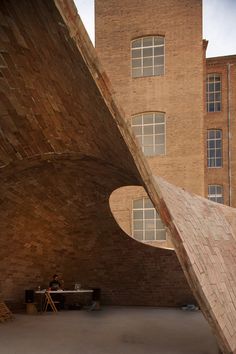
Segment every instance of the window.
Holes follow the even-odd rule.
[[[150,36],[148,37],[140,38],[132,41],[132,46],[131,50],[132,58],[132,77],[158,76],[164,74],[164,36]]]
[[[207,140],[207,152],[208,166],[209,168],[222,167],[222,131],[213,129],[214,130],[208,130],[207,135],[208,133]]]
[[[223,187],[220,185],[208,185],[208,199],[215,202],[224,204],[223,195]]]
[[[143,241],[162,241],[166,240],[166,229],[149,198],[142,198],[133,201],[133,237],[138,240]]]
[[[207,112],[216,112],[221,111],[221,78],[219,74],[210,74],[207,76],[206,89],[206,96],[207,108]]]
[[[165,117],[164,113],[160,112],[149,112],[151,113],[146,113],[135,116],[132,119],[132,127],[134,132],[142,147],[143,152],[146,156],[161,155],[165,155]]]

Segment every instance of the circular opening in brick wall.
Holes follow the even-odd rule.
[[[152,246],[161,248],[174,249],[169,232],[163,223],[159,215],[154,208],[154,207],[143,187],[137,186],[126,186],[114,190],[110,196],[109,203],[113,216],[120,227],[126,234],[138,241]]]

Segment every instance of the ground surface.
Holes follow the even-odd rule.
[[[187,312],[176,309],[138,308],[124,307],[105,307],[100,311],[89,312],[84,310],[78,311],[65,311],[57,314],[49,313],[41,315],[16,315],[14,320],[0,325],[0,354],[7,354],[122,354],[218,354],[217,347],[208,325],[200,311],[194,312]]]

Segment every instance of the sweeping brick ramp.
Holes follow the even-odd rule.
[[[235,221],[235,210],[214,204],[201,198],[190,195],[168,184],[162,180],[153,178],[142,154],[114,99],[109,83],[71,1],[16,1],[3,0],[1,4],[1,114],[0,159],[1,163],[0,256],[0,279],[4,298],[20,301],[24,287],[38,285],[42,280],[46,283],[50,275],[57,271],[62,272],[69,285],[79,279],[84,286],[102,287],[105,302],[117,304],[174,305],[193,298],[174,252],[147,246],[129,238],[116,224],[109,207],[109,197],[114,189],[127,185],[141,185],[145,188],[164,221],[170,229],[178,258],[190,285],[225,354],[236,353],[235,324],[235,239],[231,224]]]
[[[172,230],[173,241],[177,252],[186,275],[191,286],[205,316],[210,321],[215,332],[221,337],[221,341],[227,349],[226,353],[235,353],[236,341],[236,281],[235,277],[236,271],[236,210],[232,208],[209,201],[204,198],[189,193],[168,183],[159,177],[155,177],[170,214],[166,220]]]

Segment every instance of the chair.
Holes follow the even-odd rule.
[[[45,300],[43,312],[46,312],[48,308],[48,306],[50,306],[53,312],[57,313],[58,312],[57,308],[55,304],[57,303],[61,303],[58,301],[53,301],[53,300],[49,292],[47,291],[45,291]]]

